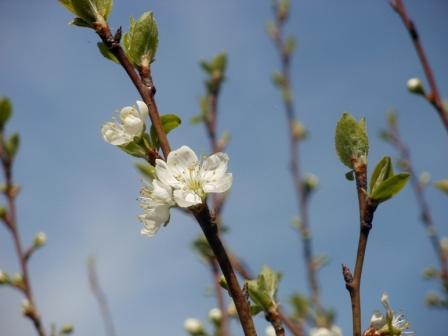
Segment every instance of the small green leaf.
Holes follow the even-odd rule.
[[[370,179],[370,192],[373,193],[376,187],[377,187],[385,180],[389,178],[394,175],[393,169],[390,157],[386,156],[378,163],[373,172]]]
[[[214,254],[204,235],[199,235],[192,243],[192,248],[203,258],[207,260],[209,260],[214,257]],[[224,285],[227,286],[227,283]],[[225,280],[223,277],[224,281],[225,283]]]
[[[355,177],[354,175],[354,171],[352,170],[351,170],[345,174],[345,178],[349,181],[354,181]]]
[[[135,163],[135,166],[140,173],[149,180],[151,181],[156,178],[155,167],[147,163],[144,163],[139,162]]]
[[[261,306],[257,305],[250,305],[250,312],[252,316],[256,316],[257,315],[264,310],[263,309]]]
[[[308,299],[305,296],[298,293],[296,293],[291,296],[290,301],[290,302],[293,307],[294,314],[294,318],[301,319],[308,315],[310,308],[310,303]]]
[[[215,71],[219,72],[222,74],[224,73],[227,67],[227,54],[224,52],[220,52],[222,53],[218,53],[212,60],[210,64],[214,72]]]
[[[383,202],[391,198],[397,194],[403,189],[407,182],[409,178],[410,174],[408,173],[400,173],[385,180],[376,187],[370,197],[374,202],[379,203]]]
[[[135,140],[125,145],[117,146],[120,148],[129,155],[140,158],[146,158],[146,153],[147,155],[145,148],[140,145],[139,143],[141,139],[133,139]]]
[[[366,164],[367,160],[369,146],[366,125],[365,119],[363,117],[358,123],[353,116],[347,113],[343,113],[342,117],[338,122],[336,127],[335,142],[336,150],[341,161],[345,165],[350,168],[354,168],[354,163],[356,162]]]
[[[181,120],[177,115],[173,114],[167,114],[161,116],[161,121],[164,132],[167,134],[172,130],[176,128],[181,124]],[[152,125],[150,131],[152,143],[155,147],[155,148],[159,148],[160,146],[159,140],[156,133],[155,129]]]
[[[94,28],[94,24],[104,24],[108,17],[112,9],[113,4],[113,0],[59,0],[60,3],[68,10],[78,17],[72,21],[72,24],[77,25],[83,27],[89,27]]]
[[[387,121],[389,126],[391,127],[395,127],[397,123],[397,115],[396,111],[389,111],[387,115]]]
[[[272,78],[271,78],[274,85],[275,86],[279,88],[284,88],[285,86],[285,79],[283,75],[279,72],[275,72],[272,74]]]
[[[152,12],[146,12],[137,20],[130,18],[130,29],[128,33],[124,34],[123,39],[124,49],[128,57],[135,66],[147,66],[154,61],[158,45],[158,31],[157,24]]]
[[[119,64],[119,62],[118,60],[103,42],[98,42],[97,45],[100,52],[105,58],[110,60],[115,63]]]
[[[8,140],[5,144],[5,150],[8,156],[11,160],[14,159],[18,151],[20,143],[20,137],[18,133],[14,133]]]
[[[261,271],[256,280],[247,280],[246,283],[250,297],[255,304],[260,306],[266,311],[276,306],[276,294],[278,289],[278,285],[280,278],[280,274],[272,271],[269,267],[263,266]]]
[[[444,179],[434,182],[434,186],[441,191],[448,195],[448,179]]]
[[[10,118],[12,114],[12,105],[9,99],[5,97],[0,97],[0,129],[2,129]]]

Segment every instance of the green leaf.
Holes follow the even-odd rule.
[[[5,97],[0,97],[0,129],[2,129],[10,118],[12,114],[12,105],[9,99]]]
[[[146,152],[145,148],[140,145],[139,142],[142,139],[133,139],[135,140],[125,145],[123,145],[117,146],[120,148],[129,155],[140,158],[146,158],[147,153]]]
[[[152,12],[146,12],[137,20],[130,18],[130,29],[128,33],[124,34],[123,41],[125,51],[128,57],[135,66],[147,66],[154,61],[158,45],[158,28]]]
[[[376,187],[377,187],[385,180],[389,178],[394,175],[393,168],[390,157],[386,156],[378,163],[373,172],[370,179],[370,192],[373,193]]]
[[[276,306],[276,296],[278,288],[278,284],[280,279],[280,274],[272,271],[269,267],[263,266],[261,271],[256,280],[246,280],[249,296],[255,304],[260,306],[266,311]]]
[[[227,67],[227,54],[223,52],[219,53],[212,59],[212,60],[210,64],[213,70],[213,71],[217,71],[221,73],[222,74],[224,73]]]
[[[294,318],[299,319],[301,319],[307,316],[310,308],[310,303],[308,299],[305,296],[298,293],[296,293],[291,296],[290,301],[290,302],[293,307],[294,314]]]
[[[250,312],[252,316],[256,316],[257,315],[264,310],[263,309],[261,306],[257,305],[250,305]]]
[[[374,190],[370,195],[371,200],[377,203],[381,203],[391,198],[397,194],[403,189],[407,182],[409,178],[410,174],[408,173],[400,173],[385,180],[377,186]]]
[[[113,0],[59,0],[60,3],[68,10],[78,17],[72,21],[72,24],[83,27],[89,27],[94,28],[94,24],[104,24],[108,17],[112,9],[113,4]]]
[[[448,179],[444,179],[434,182],[434,186],[441,191],[448,195]]]
[[[97,45],[100,52],[105,58],[110,60],[115,63],[119,64],[119,62],[118,60],[103,42],[98,42]]]
[[[336,125],[335,140],[335,145],[337,153],[342,163],[348,167],[354,169],[354,163],[360,163],[367,164],[367,159],[369,146],[365,119],[363,117],[358,123],[353,116],[348,113],[344,113]]]
[[[351,170],[349,171],[345,174],[345,178],[349,181],[354,181],[355,178],[354,173],[354,172],[355,171]]]
[[[149,180],[151,181],[156,178],[155,167],[147,163],[144,163],[139,162],[135,163],[135,166],[140,173]]]
[[[14,133],[8,140],[5,144],[5,150],[8,156],[11,160],[15,158],[16,155],[19,148],[20,142],[20,137],[18,133]]]
[[[214,254],[206,239],[204,235],[200,235],[194,240],[192,244],[192,248],[203,258],[207,260],[209,260],[214,257]],[[227,282],[226,284],[225,279],[224,277],[225,286],[227,286]]]
[[[181,124],[181,120],[177,115],[173,114],[167,114],[161,116],[161,121],[164,132],[167,134],[172,130],[176,128]],[[156,149],[160,147],[160,143],[156,132],[154,127],[152,125],[150,131],[152,143]]]

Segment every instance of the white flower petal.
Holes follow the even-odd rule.
[[[182,207],[183,208],[187,208],[194,205],[203,203],[202,202],[202,200],[200,196],[193,192],[186,190],[188,191],[182,190],[174,190],[173,195],[174,195],[174,199],[178,206]]]
[[[178,188],[182,187],[182,185],[175,177],[172,171],[165,161],[158,159],[156,159],[156,164],[155,168],[156,174],[159,180],[165,184],[174,188]]]
[[[231,173],[226,173],[218,179],[211,180],[203,183],[202,187],[203,187],[204,192],[209,193],[221,193],[225,192],[231,187],[233,179],[233,177]]]
[[[145,227],[141,231],[142,235],[153,236],[157,233],[161,226],[167,223],[169,219],[169,206],[165,205],[161,205],[156,207],[145,210],[143,214],[139,215],[139,219]]]
[[[101,131],[104,140],[109,143],[116,146],[124,145],[132,141],[132,139],[125,131],[122,125],[117,124],[112,122],[107,122],[102,126]]]
[[[219,179],[227,170],[229,158],[227,154],[223,153],[216,153],[205,159],[201,166],[200,173],[201,179],[205,181],[210,181],[214,179]]]
[[[152,196],[155,200],[159,200],[162,204],[163,203],[169,204],[172,203],[172,189],[168,186],[161,182],[157,180],[153,180],[152,186],[153,186]]]
[[[128,106],[121,109],[120,114],[120,118],[126,131],[133,137],[136,136],[140,136],[143,131],[144,126],[144,122],[139,112],[133,107]]]
[[[380,311],[375,311],[372,315],[370,321],[370,326],[377,330],[381,329],[386,323],[386,317],[379,312]]]
[[[178,149],[170,152],[167,158],[167,164],[170,168],[180,172],[187,169],[192,169],[198,166],[198,160],[196,155],[192,149],[187,146],[183,146]]]
[[[148,107],[147,106],[143,101],[139,100],[137,100],[136,103],[142,120],[143,120],[148,117],[149,113]]]

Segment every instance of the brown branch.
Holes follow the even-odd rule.
[[[163,129],[158,110],[155,100],[154,95],[156,91],[154,86],[147,82],[141,79],[127,57],[120,44],[121,34],[121,27],[116,33],[114,37],[106,23],[106,26],[100,26],[96,27],[96,31],[104,43],[118,60],[126,72],[141,96],[146,105],[148,106],[150,119],[159,139],[162,151],[165,157],[166,158],[171,150],[167,137]],[[149,67],[147,70],[149,75],[150,72]]]
[[[389,123],[388,139],[394,148],[399,152],[400,158],[402,160],[406,163],[406,169],[410,174],[410,182],[416,198],[417,203],[420,209],[421,219],[422,223],[424,226],[437,257],[440,265],[440,278],[445,291],[448,292],[448,260],[441,247],[440,243],[440,239],[431,214],[428,204],[424,195],[424,190],[418,178],[412,163],[411,157],[409,149],[402,140],[397,125],[394,123]]]
[[[96,267],[96,263],[94,258],[90,258],[87,264],[89,282],[91,290],[98,303],[102,317],[106,333],[106,335],[111,336],[115,336],[116,334],[112,316],[109,307],[105,293],[103,292],[99,283]]]
[[[299,144],[300,139],[294,134],[294,126],[296,122],[296,116],[294,104],[291,97],[292,87],[290,79],[290,62],[291,64],[290,54],[287,49],[283,34],[283,26],[288,18],[279,11],[278,3],[274,1],[273,9],[275,16],[275,27],[276,31],[272,37],[281,60],[281,71],[283,78],[283,84],[282,88],[286,94],[287,98],[283,100],[287,118],[289,133],[289,143],[290,169],[295,188],[298,205],[298,209],[301,216],[303,254],[306,266],[308,286],[311,293],[311,300],[318,311],[321,311],[320,295],[316,269],[313,259],[313,250],[310,230],[308,211],[308,195],[305,191],[300,165]]]
[[[283,327],[283,325],[277,310],[275,309],[276,310],[269,311],[265,316],[267,321],[269,321],[273,327],[277,336],[283,336],[285,335],[285,331]]]
[[[20,289],[29,303],[29,307],[24,311],[24,315],[30,318],[39,336],[45,336],[46,334],[40,315],[33,296],[27,261],[28,261],[27,252],[23,249],[17,225],[17,218],[15,201],[17,194],[17,190],[13,183],[12,170],[12,161],[5,152],[4,145],[3,134],[0,134],[0,156],[5,179],[5,195],[7,203],[7,213],[3,221],[11,233],[13,239],[14,245],[20,266],[21,274],[23,278],[23,284],[15,287]]]
[[[342,271],[346,287],[350,295],[352,310],[353,332],[353,336],[361,336],[362,327],[361,323],[362,319],[361,308],[361,295],[360,291],[363,265],[364,261],[369,233],[372,227],[373,216],[377,205],[370,202],[367,196],[367,166],[363,163],[354,163],[354,169],[358,198],[360,218],[360,229],[357,253],[354,272],[353,275],[347,266],[343,265],[343,271]]]
[[[141,78],[137,73],[124,52],[120,44],[121,32],[120,28],[113,37],[107,24],[94,27],[97,33],[108,48],[117,59],[123,67],[140,94],[143,100],[147,104],[149,111],[149,116],[159,138],[163,154],[166,158],[171,150],[168,140],[162,126],[156,103],[154,98],[155,90],[150,74],[150,68],[147,69],[148,73],[145,73],[146,69],[139,69]],[[194,215],[201,227],[217,259],[221,269],[229,285],[229,289],[234,300],[243,329],[246,336],[251,336],[256,335],[255,329],[250,312],[249,306],[242,293],[231,265],[228,259],[226,251],[217,233],[216,224],[212,222],[209,210],[206,204],[202,204],[192,211]],[[151,81],[146,80],[151,78]]]
[[[408,15],[406,9],[402,0],[391,0],[390,4],[402,20],[404,25],[408,31],[413,43],[427,79],[430,86],[431,92],[426,95],[426,99],[435,107],[447,131],[448,131],[448,114],[441,98],[436,82],[435,77],[428,60],[419,35],[415,25]]]
[[[217,299],[218,307],[221,310],[222,318],[219,325],[218,336],[225,336],[230,335],[228,330],[229,320],[228,312],[226,306],[222,288],[220,282],[221,274],[219,270],[219,265],[215,258],[210,258],[209,263],[213,277],[215,295]]]
[[[219,237],[217,225],[212,219],[207,204],[204,203],[192,208],[191,211],[197,220],[220,266],[222,272],[225,278],[231,295],[236,307],[242,326],[245,336],[251,336],[256,335],[256,332],[250,312],[249,305],[240,287],[229,258],[225,249]]]

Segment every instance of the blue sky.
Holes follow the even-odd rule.
[[[16,111],[8,129],[21,132],[22,146],[16,165],[15,177],[23,187],[18,203],[19,223],[24,241],[29,242],[37,231],[46,231],[49,244],[34,257],[30,264],[35,295],[46,324],[74,322],[78,335],[103,335],[100,314],[88,286],[85,264],[88,255],[96,255],[102,284],[108,296],[117,328],[121,335],[183,335],[182,321],[189,316],[204,318],[216,300],[207,294],[211,284],[208,270],[189,249],[190,241],[200,232],[196,222],[181,214],[173,214],[170,225],[151,240],[139,235],[137,195],[142,181],[133,167],[134,160],[102,141],[99,130],[116,109],[132,104],[139,97],[120,67],[103,59],[96,49],[97,36],[91,31],[66,25],[72,16],[54,1],[33,2],[2,0],[0,4],[0,94],[11,97]],[[284,273],[278,298],[286,304],[289,293],[307,290],[299,240],[289,223],[297,211],[287,163],[287,128],[280,98],[270,81],[270,74],[279,67],[277,56],[264,28],[271,15],[270,1],[205,0],[117,1],[110,19],[111,26],[128,28],[129,16],[137,17],[145,10],[153,10],[159,25],[160,44],[153,70],[160,112],[179,114],[185,123],[169,136],[174,148],[186,144],[202,155],[210,150],[203,129],[187,122],[198,110],[198,99],[203,92],[203,76],[197,62],[225,49],[229,55],[228,77],[220,101],[219,130],[230,130],[232,137],[228,150],[235,182],[223,215],[232,232],[224,238],[233,251],[242,256],[254,272],[265,264]],[[318,175],[321,184],[311,203],[311,223],[316,253],[330,255],[331,263],[319,273],[324,303],[337,309],[337,322],[348,336],[351,324],[350,303],[340,273],[340,263],[354,264],[357,235],[357,207],[354,185],[344,179],[345,168],[337,159],[333,143],[335,125],[343,110],[367,119],[371,142],[370,163],[371,167],[383,156],[397,154],[376,136],[385,125],[385,113],[391,108],[398,109],[403,138],[411,147],[416,169],[429,171],[434,179],[447,178],[448,162],[446,155],[447,135],[431,105],[407,92],[405,85],[407,78],[423,75],[409,37],[387,1],[346,1],[294,1],[288,31],[298,37],[298,50],[293,62],[293,80],[298,116],[312,134],[301,148],[304,170]],[[439,285],[421,280],[422,269],[437,262],[420,222],[410,187],[396,198],[378,208],[369,242],[362,288],[365,327],[374,309],[379,309],[382,291],[389,292],[393,306],[408,316],[417,334],[443,335],[446,327],[446,312],[428,310],[422,303],[427,292]],[[448,89],[447,8],[445,0],[406,3],[411,16],[415,19],[444,98]],[[11,336],[32,334],[31,324],[20,316],[20,295],[7,288],[0,288],[0,333]],[[431,188],[426,192],[438,230],[446,236],[446,197]],[[0,268],[12,273],[18,269],[9,235],[3,226],[0,230]],[[266,322],[257,317],[261,335]]]

